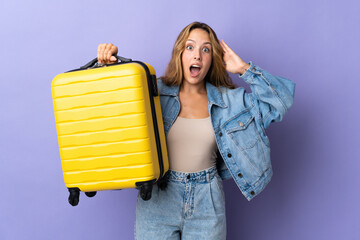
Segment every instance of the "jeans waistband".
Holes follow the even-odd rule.
[[[195,182],[202,183],[206,183],[210,182],[217,173],[217,169],[215,164],[214,166],[204,170],[197,172],[185,173],[187,172],[181,172],[170,170],[169,171],[168,179],[171,181],[174,181],[186,183],[190,181]]]

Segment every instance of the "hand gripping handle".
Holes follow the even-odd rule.
[[[82,69],[87,69],[93,67],[94,67],[95,64],[98,63],[98,59],[96,58],[95,58],[83,66],[79,68]],[[133,60],[131,59],[119,56],[116,55],[115,57],[121,62],[130,62]]]

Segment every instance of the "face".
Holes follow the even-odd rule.
[[[193,85],[201,84],[206,76],[211,65],[212,59],[212,47],[209,35],[205,30],[197,28],[191,31],[186,42],[184,50],[182,54],[182,62],[184,81]]]

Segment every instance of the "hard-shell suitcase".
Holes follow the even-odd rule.
[[[141,62],[119,57],[122,61],[120,63],[104,66],[96,66],[97,58],[81,68],[57,75],[52,82],[52,94],[60,154],[65,184],[70,193],[69,203],[74,206],[78,205],[80,190],[90,197],[95,195],[96,191],[132,188],[139,188],[141,196],[145,201],[151,198],[152,185],[164,176],[169,167],[160,103],[157,88],[155,71],[151,65]]]

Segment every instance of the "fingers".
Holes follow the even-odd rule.
[[[117,58],[115,56],[111,56],[110,58],[110,62],[117,62]]]
[[[97,54],[98,62],[101,64],[109,64],[117,62],[117,61],[116,57],[114,57],[118,52],[118,48],[114,45],[110,43],[109,44],[105,43],[103,44],[99,44],[98,47]]]
[[[223,41],[225,40],[221,40],[221,42],[220,43],[223,48],[225,53],[229,52],[229,53],[233,52],[231,48]]]
[[[102,64],[103,64],[103,57],[102,55],[104,51],[105,47],[106,44],[100,44],[98,45],[97,54],[97,58],[99,63]]]
[[[109,43],[111,44],[107,44],[105,47],[104,54],[103,52],[103,57],[106,63],[109,62],[110,62],[110,58],[112,55],[111,49],[113,46],[113,44]]]
[[[219,39],[219,42],[224,52],[226,51],[225,48],[224,43],[223,45],[223,40],[220,41]]]

